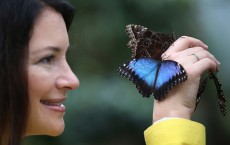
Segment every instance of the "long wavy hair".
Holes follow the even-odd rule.
[[[54,9],[62,15],[68,30],[72,22],[74,15],[74,10],[73,6],[69,4],[66,0],[0,0],[0,145],[20,145],[23,137],[25,133],[26,126],[28,118],[29,101],[28,90],[28,72],[27,68],[28,60],[28,45],[36,18],[46,5]]]

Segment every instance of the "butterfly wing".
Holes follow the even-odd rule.
[[[138,58],[142,56],[136,56],[139,55],[139,54],[136,53],[137,49],[137,46],[140,39],[143,38],[144,32],[145,32],[147,28],[144,27],[139,25],[135,25],[129,24],[131,25],[127,25],[125,30],[128,35],[128,36],[130,39],[127,45],[130,49],[131,47],[132,53],[132,58]],[[140,53],[140,55],[141,55],[143,54]]]
[[[144,97],[149,97],[153,92],[156,100],[162,100],[164,97],[172,87],[178,84],[183,82],[187,79],[187,75],[185,71],[182,66],[177,63],[177,62],[169,60],[163,62],[155,60],[151,58],[141,58],[139,59],[133,59],[132,61],[128,62],[123,65],[119,67],[118,72],[120,75],[127,78],[134,83],[139,91],[143,96]]]
[[[204,79],[200,86],[197,94],[196,106],[195,110],[196,109],[201,98],[201,94],[202,94],[205,88],[208,81],[209,80],[211,80],[211,78],[214,82],[216,88],[218,101],[219,107],[221,112],[223,116],[226,116],[226,101],[227,101],[225,97],[222,89],[222,85],[221,85],[219,80],[215,74],[211,72],[209,72],[209,76]]]
[[[159,62],[149,58],[142,58],[138,59],[134,59],[124,64],[118,68],[118,74],[119,74],[124,77],[127,78],[136,85],[136,87],[143,96],[144,97],[149,97],[152,93],[154,89],[154,84],[157,72],[157,70]]]
[[[161,56],[169,47],[176,39],[176,36],[173,34],[175,33],[169,34],[157,32],[154,32],[151,30],[143,26],[131,24],[126,26],[126,32],[128,35],[130,39],[130,40],[127,45],[132,51],[132,58],[150,57],[156,60],[161,60]]]
[[[186,81],[187,79],[187,74],[183,66],[176,62],[171,60],[164,60],[166,61],[162,61],[160,66],[159,69],[157,77],[155,86],[154,95],[155,99],[160,100],[164,99],[164,98],[167,94],[170,89],[171,91],[171,88]]]
[[[226,101],[227,101],[225,97],[223,92],[222,85],[221,85],[219,80],[215,74],[213,73],[208,74],[211,76],[215,84],[217,92],[218,101],[219,107],[223,116],[226,116]]]

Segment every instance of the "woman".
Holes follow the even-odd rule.
[[[73,17],[73,8],[70,4],[63,0],[0,0],[0,63],[1,67],[0,76],[0,145],[20,145],[22,138],[31,135],[45,135],[56,136],[62,133],[64,129],[64,124],[63,117],[65,109],[63,102],[66,98],[66,91],[75,89],[79,86],[79,82],[76,76],[74,75],[66,61],[66,54],[69,44],[67,32]],[[187,82],[174,88],[168,95],[166,100],[161,102],[155,101],[153,116],[154,122],[166,117],[176,117],[190,119],[195,106],[195,99],[201,74],[206,70],[215,71],[219,63],[207,50],[207,46],[200,41],[190,37],[184,37],[175,42],[173,46],[167,50],[165,59],[171,59],[177,61],[184,66],[189,76]],[[162,128],[167,127],[164,122],[170,122],[174,119],[159,122],[163,127],[156,130],[155,127],[158,123],[156,123],[146,131],[146,141],[148,145],[158,144],[154,135],[156,131],[162,131]],[[175,120],[180,122],[181,118]],[[187,125],[192,124],[188,121]],[[159,141],[162,138],[158,136]]]
[[[1,67],[0,76],[0,118],[0,141],[1,145],[19,145],[24,136],[44,134],[54,136],[59,135],[64,130],[64,123],[63,118],[65,111],[65,106],[62,104],[66,98],[66,91],[77,88],[79,84],[78,80],[71,70],[66,61],[66,52],[69,45],[69,41],[67,31],[71,23],[73,16],[73,7],[63,0],[0,0],[0,63]]]

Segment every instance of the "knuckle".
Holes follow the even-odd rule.
[[[216,67],[216,63],[212,60],[209,58],[204,58],[204,60],[207,66],[212,67]]]
[[[210,55],[209,54],[206,50],[203,55],[204,55],[204,58],[209,58]]]
[[[172,60],[176,60],[178,57],[177,53],[171,53],[170,56],[171,61]]]

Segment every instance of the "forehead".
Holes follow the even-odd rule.
[[[57,47],[64,48],[68,47],[69,43],[67,31],[65,23],[63,18],[61,14],[57,12],[53,9],[49,7],[45,7],[38,16],[35,21],[33,29],[31,38],[29,44],[29,48],[35,49],[42,48],[46,47],[47,45]]]

